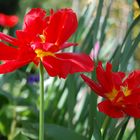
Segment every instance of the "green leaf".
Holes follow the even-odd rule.
[[[69,129],[55,125],[47,125],[48,135],[50,137],[54,140],[67,140],[65,139],[70,140],[87,140],[85,137],[80,135]]]
[[[81,46],[84,51],[89,54],[91,50],[94,46],[95,42],[96,43],[99,30],[100,21],[102,10],[104,0],[100,0],[98,4],[97,12],[96,17],[94,21],[92,21],[92,23],[84,40]]]
[[[1,108],[5,105],[9,103],[9,102],[8,98],[4,95],[0,93],[0,108]]]
[[[140,120],[136,119],[135,120],[135,128],[136,136],[137,140],[139,140],[140,138],[140,127],[139,123],[140,125]]]
[[[108,135],[107,134],[108,139],[106,140],[114,140],[117,136],[121,129],[127,121],[129,119],[127,118],[126,118],[118,124],[118,123],[115,119],[114,121],[114,125],[113,123],[112,127],[110,127]],[[116,127],[116,125],[117,125],[117,126]]]
[[[95,93],[91,92],[90,94],[89,105],[89,123],[88,121],[89,125],[88,123],[89,127],[89,138],[91,138],[95,129],[96,129],[96,126],[94,126],[95,124],[95,120],[97,113],[97,95]]]
[[[111,60],[113,65],[113,71],[118,71],[120,65],[120,70],[125,71],[126,68],[128,64],[128,62],[134,51],[138,44],[140,39],[139,35],[135,38],[134,42],[132,41],[130,37],[134,27],[138,24],[140,20],[140,16],[138,16],[133,22],[128,29],[121,45],[117,47],[117,48],[113,55],[112,56]]]
[[[84,138],[86,137],[79,135],[81,134],[78,134],[72,130],[67,128],[52,124],[48,124],[46,125],[45,126],[45,138],[48,140],[67,140],[65,139],[70,140],[87,140],[87,138]],[[29,137],[29,138],[34,139],[38,139],[38,124],[27,123],[26,122],[21,130],[22,134]]]
[[[27,137],[20,133],[13,139],[16,140],[29,140]]]
[[[94,45],[95,44],[97,40],[97,36],[99,31],[100,20],[102,12],[104,0],[99,0],[97,12],[95,22],[94,29],[93,42],[93,47]]]
[[[5,136],[9,134],[12,121],[13,117],[13,111],[11,107],[12,106],[6,106],[2,107],[2,109],[0,111],[0,133],[1,133]]]
[[[110,60],[112,63],[113,67],[113,71],[118,71],[121,58],[120,55],[121,57],[121,46],[119,45],[118,44],[117,48],[112,56]]]
[[[137,25],[140,20],[140,14],[133,22],[128,29],[124,38],[121,46],[123,47],[124,43],[125,45],[126,40],[135,26]]]
[[[0,104],[0,108],[2,108],[2,106],[7,104],[13,100],[13,99],[12,95],[8,92],[4,91],[5,90],[0,89],[0,100],[1,98]]]
[[[94,130],[93,137],[94,135],[95,140],[103,140],[103,139],[100,128],[98,124],[98,120],[99,119],[95,120],[94,125],[95,129]]]
[[[87,26],[91,20],[92,15],[95,9],[95,5],[93,4],[89,4],[87,5],[86,5],[81,16],[80,16],[78,24],[78,28],[75,34],[75,38],[74,42],[76,42],[80,40],[82,34],[85,30]],[[72,48],[75,49],[75,48],[76,47]]]
[[[129,116],[126,122],[125,122],[121,129],[117,139],[122,140],[127,127],[127,125],[130,119],[130,118]]]
[[[66,81],[68,90],[67,104],[68,108],[69,120],[69,127],[72,128],[73,126],[72,122],[74,115],[74,108],[76,101],[76,96],[77,92],[76,91],[76,86],[75,88],[76,84],[76,80],[73,79],[75,79],[74,75],[70,75],[67,79],[67,83]],[[73,84],[72,82],[73,80]]]
[[[105,35],[106,37],[105,32],[106,28],[108,19],[110,12],[111,6],[113,1],[111,0],[107,9],[106,15],[103,22],[101,29],[100,43],[100,47],[102,47],[105,39]]]
[[[134,51],[138,45],[140,40],[140,32],[136,38],[135,38],[134,42],[130,47],[128,44],[129,48],[127,47],[126,51],[122,54],[124,54],[124,58],[123,56],[122,59],[120,66],[121,66],[120,69],[121,71],[125,71],[126,68],[128,64],[129,60],[133,54],[134,52]]]

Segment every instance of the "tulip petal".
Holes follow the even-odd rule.
[[[113,88],[111,83],[111,86],[108,82],[109,78],[113,78],[112,77],[108,77],[106,76],[110,74],[107,74],[107,73],[103,68],[101,63],[99,63],[96,70],[97,76],[97,78],[99,82],[104,89],[104,92],[109,93],[111,91],[112,91]]]
[[[112,104],[109,100],[104,100],[106,101],[102,101],[102,102],[98,104],[98,107],[99,111],[104,113],[109,116],[113,118],[119,118],[124,117],[125,114],[124,113],[121,109],[114,106]]]
[[[127,105],[132,105],[139,104],[140,102],[140,93],[139,95],[140,92],[131,94],[128,96],[124,98],[124,104]]]
[[[5,63],[0,65],[0,74],[5,74],[11,72],[12,72],[17,69],[29,63],[30,61],[31,60],[24,61],[10,60],[11,61],[6,61]]]
[[[72,46],[77,46],[79,44],[75,43],[65,42],[61,47],[60,49],[64,49],[69,47]]]
[[[46,37],[46,42],[54,43],[59,46],[60,46],[66,41],[67,41],[70,36],[75,32],[78,25],[77,18],[76,19],[76,14],[70,9],[63,9],[59,10],[55,13],[50,16],[50,19],[48,27],[45,32],[47,32]]]
[[[33,8],[33,9],[29,11],[26,15],[24,19],[23,30],[26,31],[31,32],[35,35],[36,34],[41,34],[43,33],[43,29],[46,27],[47,23],[45,16],[46,16],[46,11],[40,8]]]
[[[0,60],[10,60],[18,58],[17,57],[17,49],[9,46],[1,42],[0,43]]]
[[[18,45],[18,40],[8,35],[4,34],[0,32],[0,39],[5,41],[17,47]]]
[[[55,54],[55,57],[51,56],[48,56],[43,59],[43,62],[44,66],[51,77],[52,76],[59,76],[61,78],[67,78],[65,77],[69,74],[72,74],[76,72],[88,72],[93,70],[93,63],[89,56],[88,56],[84,54],[65,53],[58,53],[60,54]]]
[[[0,13],[0,25],[3,26],[9,27],[13,27],[17,24],[18,20],[18,17],[15,15],[6,15],[2,13]]]
[[[103,93],[105,92],[103,91],[101,85],[95,82],[83,74],[81,74],[82,79],[85,81],[94,92],[103,97],[105,97]]]
[[[16,32],[16,36],[17,36],[19,42],[20,42],[19,46],[24,46],[28,44],[32,44],[30,43],[32,42],[36,39],[34,38],[37,38],[35,34],[34,33],[36,32],[29,32],[21,30],[17,30]]]
[[[112,68],[112,64],[109,63],[109,61],[106,65],[105,78],[107,82],[107,83],[110,87],[112,90],[113,86],[113,79],[112,75],[113,77]]]
[[[131,89],[135,88],[139,86],[140,76],[140,71],[136,70],[138,71],[135,71],[131,72],[127,78],[124,82],[124,85],[127,85],[129,89]]]
[[[46,51],[52,52],[56,52],[62,49],[68,48],[68,47],[72,46],[76,46],[77,44],[76,43],[72,43],[66,42],[59,48],[58,46],[53,43],[47,43],[49,42],[43,43],[36,42],[32,44],[32,48],[35,49],[42,49]]]
[[[125,73],[121,72],[112,72],[112,76],[113,82],[115,89],[118,89],[118,91],[123,84],[122,80],[125,76]]]
[[[135,118],[140,118],[140,104],[135,104],[137,105],[131,105],[129,106],[128,104],[124,110],[125,113],[129,115],[134,117]]]

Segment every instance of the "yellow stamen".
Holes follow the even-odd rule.
[[[51,52],[46,52],[40,49],[36,49],[35,52],[37,55],[37,57],[41,58],[41,59],[46,56],[53,56],[54,57],[56,55]]]
[[[106,94],[107,98],[112,101],[113,99],[114,101],[114,99],[117,95],[118,91],[114,88],[113,88],[112,92]]]
[[[121,87],[121,89],[123,92],[125,96],[129,96],[131,94],[131,90],[129,90],[127,86],[125,87]]]
[[[45,44],[46,38],[44,35],[39,35],[40,38],[43,44],[44,42]]]

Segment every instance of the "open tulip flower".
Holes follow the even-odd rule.
[[[123,117],[127,115],[132,116],[136,118],[140,118],[140,71],[135,71],[131,72],[127,77],[124,72],[112,72],[112,65],[109,63],[107,63],[105,71],[103,68],[101,63],[99,63],[96,69],[96,73],[98,82],[96,82],[90,79],[86,76],[82,74],[81,76],[86,83],[90,86],[92,90],[100,96],[106,99],[102,101],[102,102],[98,104],[98,107],[99,111],[104,113],[113,118],[118,118]]]
[[[0,14],[0,25],[4,27],[8,27],[11,28],[15,26],[18,22],[18,17],[15,15],[8,15],[1,13]]]
[[[25,16],[22,30],[16,30],[16,38],[0,33],[0,39],[4,41],[0,43],[0,60],[4,62],[0,66],[0,73],[6,73],[11,72],[33,61],[37,66],[41,60],[41,62],[50,76],[58,76],[61,78],[66,78],[66,75],[76,73],[74,72],[92,71],[93,67],[93,63],[89,56],[85,54],[81,53],[82,54],[70,53],[60,51],[71,46],[76,46],[76,43],[71,43],[67,42],[70,36],[75,32],[78,25],[76,15],[71,9],[62,9],[55,12],[52,9],[49,16],[43,9],[39,8],[35,8],[28,12]],[[7,42],[12,45],[9,46],[4,42]]]

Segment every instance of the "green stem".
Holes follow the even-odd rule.
[[[39,68],[40,70],[40,108],[39,123],[39,140],[44,140],[44,78],[43,65],[41,61],[40,62]]]

